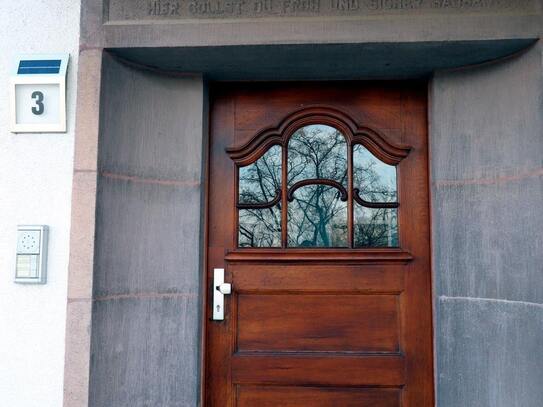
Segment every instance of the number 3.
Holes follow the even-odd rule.
[[[36,106],[33,106],[31,110],[32,110],[32,113],[36,115],[40,115],[44,113],[44,103],[43,105],[44,96],[42,92],[40,91],[35,91],[31,94],[32,99],[36,99]]]

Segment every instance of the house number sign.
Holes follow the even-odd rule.
[[[10,80],[11,108],[11,121],[10,125],[11,131],[16,133],[33,132],[66,132],[66,75],[69,58],[69,54],[55,54],[53,55],[27,55],[17,58]]]

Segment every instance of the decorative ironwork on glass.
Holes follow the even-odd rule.
[[[239,215],[238,219],[239,225],[238,243],[240,247],[281,247],[281,184],[282,150],[280,146],[274,145],[265,154],[252,164],[239,168],[239,190],[237,206],[239,210]]]
[[[359,248],[382,247],[399,247],[398,220],[398,197],[396,165],[409,153],[409,147],[392,145],[383,137],[369,129],[358,130],[343,126],[339,121],[337,126],[325,124],[309,124],[301,127],[292,133],[271,133],[269,137],[259,135],[261,144],[252,141],[239,149],[230,149],[232,158],[238,163],[238,247],[344,247]]]

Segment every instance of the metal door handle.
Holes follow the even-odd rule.
[[[231,292],[232,285],[229,283],[223,283],[216,287],[216,288],[218,291],[224,295],[228,295],[231,294],[232,290]]]
[[[224,295],[228,295],[232,293],[232,284],[224,282],[224,268],[214,268],[213,295],[213,320],[224,320]]]

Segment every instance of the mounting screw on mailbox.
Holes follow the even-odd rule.
[[[15,283],[46,284],[47,249],[48,233],[48,227],[44,225],[19,225],[17,235],[17,245]]]

